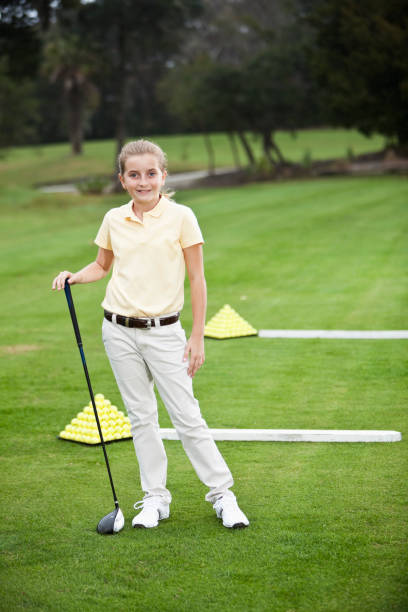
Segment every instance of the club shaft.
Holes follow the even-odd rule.
[[[102,431],[96,406],[92,387],[87,366],[81,337],[78,324],[70,286],[67,279],[64,288],[67,301],[72,322],[81,358],[91,400],[103,451],[112,491],[115,505],[118,509],[119,506],[114,486],[109,463]]]

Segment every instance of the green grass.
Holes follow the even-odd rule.
[[[169,459],[169,486],[173,495],[172,516],[155,530],[131,530],[132,504],[142,497],[132,442],[109,445],[108,451],[119,499],[128,524],[122,533],[112,538],[97,536],[94,526],[113,506],[101,449],[56,440],[56,436],[89,399],[64,295],[51,292],[51,279],[61,269],[78,269],[94,257],[93,240],[105,210],[124,201],[119,197],[39,196],[27,186],[5,193],[1,213],[1,328],[0,333],[2,454],[2,531],[1,536],[2,610],[188,610],[386,612],[407,610],[407,448],[406,377],[408,354],[406,341],[273,340],[253,338],[206,342],[206,363],[195,379],[195,391],[208,424],[213,427],[395,429],[402,432],[404,441],[390,444],[218,443],[237,480],[234,489],[252,524],[246,531],[228,531],[220,525],[178,441],[165,443]],[[363,179],[332,179],[183,192],[177,198],[195,210],[206,238],[205,254],[210,317],[226,302],[258,328],[407,329],[407,181],[400,177]],[[94,390],[123,406],[101,343],[100,329],[104,282],[72,288]],[[187,331],[192,327],[188,291],[183,318]],[[12,354],[3,347],[33,345],[38,349]],[[160,425],[171,426],[160,404]]]
[[[85,142],[83,155],[74,157],[70,152],[70,146],[66,143],[53,145],[15,148],[7,152],[5,158],[0,161],[0,185],[27,186],[37,184],[51,184],[84,177],[109,175],[112,171],[115,154],[115,143],[110,141]],[[301,161],[306,157],[310,160],[343,157],[351,150],[356,154],[378,150],[384,146],[384,139],[379,136],[367,138],[353,130],[327,129],[300,131],[294,136],[286,132],[277,132],[277,141],[284,155],[290,160]],[[152,138],[166,151],[169,161],[169,169],[171,173],[207,168],[208,160],[204,139],[199,133],[191,135],[159,136]],[[235,165],[227,136],[221,132],[210,136],[215,150],[215,164],[221,167]],[[248,135],[258,159],[261,153],[261,145],[259,139],[254,141],[253,136]],[[238,142],[241,163],[245,165],[247,160]]]

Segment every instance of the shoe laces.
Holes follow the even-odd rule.
[[[157,509],[158,504],[159,505],[156,497],[151,496],[151,497],[144,498],[143,500],[137,501],[134,505],[134,509],[137,510],[151,508]]]
[[[216,501],[222,506],[223,509],[231,509],[235,510],[238,508],[237,503],[235,498],[231,496],[225,496]]]

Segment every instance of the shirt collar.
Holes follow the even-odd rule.
[[[167,203],[167,199],[162,193],[158,202],[154,208],[149,211],[145,212],[143,216],[148,215],[155,217],[159,217],[162,214],[166,207]],[[141,222],[139,218],[135,214],[133,210],[133,199],[125,206],[125,219],[134,221]]]

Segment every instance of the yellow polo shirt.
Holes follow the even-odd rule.
[[[184,302],[185,263],[182,249],[204,242],[196,217],[191,209],[162,196],[156,206],[148,212],[143,213],[143,222],[133,212],[132,201],[122,206],[109,210],[106,214],[94,242],[100,247],[113,251],[114,259],[112,275],[107,287],[102,306],[107,310],[120,315],[139,317],[159,316],[180,311]]]

